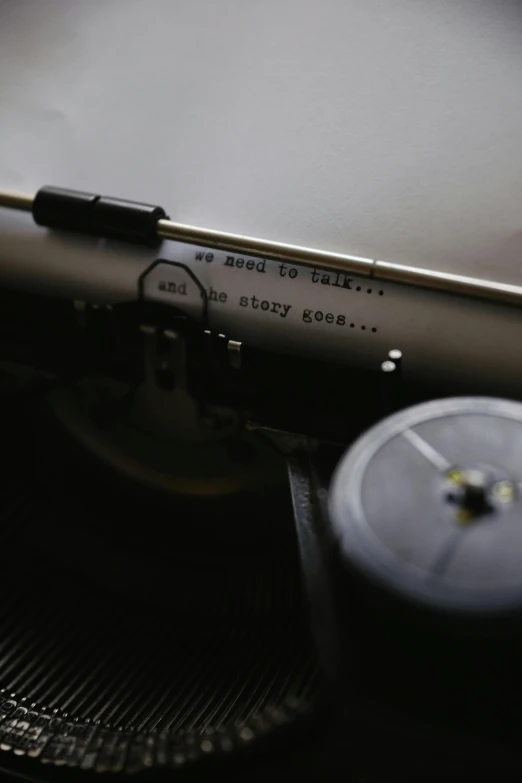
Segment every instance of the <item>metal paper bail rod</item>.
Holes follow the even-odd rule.
[[[368,277],[372,276],[375,260],[314,249],[239,235],[182,224],[160,218],[157,225],[157,234],[163,238],[247,255],[261,256],[268,259],[286,261],[304,266],[326,268]]]
[[[31,212],[32,210],[33,197],[27,194],[8,191],[0,191],[0,207],[8,208],[23,211]]]
[[[456,274],[440,272],[378,260],[364,258],[292,245],[181,224],[161,217],[157,222],[155,231],[157,238],[168,239],[215,249],[290,262],[301,266],[326,268],[373,278],[377,280],[390,281],[486,300],[502,302],[522,307],[522,286],[513,285]],[[34,199],[31,195],[0,190],[0,207],[32,212]]]

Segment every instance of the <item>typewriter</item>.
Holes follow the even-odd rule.
[[[522,287],[211,231],[174,223],[160,207],[45,186],[33,197],[0,192],[1,369],[3,468],[1,507],[0,766],[6,776],[40,781],[91,780],[103,773],[161,780],[350,780],[369,783],[399,779],[438,780],[482,772],[503,780],[519,779],[522,769],[522,360],[518,346]]]

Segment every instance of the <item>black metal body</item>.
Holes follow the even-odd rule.
[[[4,688],[0,708],[1,766],[11,775],[37,780],[81,780],[106,770],[168,780],[186,776],[201,780],[363,780],[373,783],[395,779],[438,780],[481,772],[504,780],[519,779],[522,769],[518,749],[522,699],[508,687],[520,673],[490,669],[491,683],[500,682],[509,699],[492,700],[474,724],[440,707],[452,676],[452,655],[445,655],[446,676],[420,698],[419,681],[430,683],[425,671],[410,678],[400,651],[418,643],[418,635],[393,611],[380,616],[364,588],[347,582],[329,532],[325,501],[330,475],[342,450],[375,421],[408,404],[471,389],[437,389],[431,379],[423,386],[407,384],[407,355],[403,359],[403,373],[355,372],[348,367],[279,356],[243,347],[241,370],[230,367],[223,339],[207,334],[171,310],[140,306],[75,311],[71,303],[3,293],[0,350],[6,369],[2,384],[4,448],[9,456],[2,489],[2,605],[0,683]],[[152,321],[162,328],[182,329],[187,341],[191,391],[197,400],[233,406],[242,422],[281,439],[290,484],[261,494],[197,500],[159,497],[106,470],[85,454],[48,412],[45,394],[57,384],[70,384],[87,375],[107,375],[138,386],[143,376],[139,324]],[[39,374],[22,380],[7,364],[34,368]],[[432,710],[429,694],[441,697]],[[498,648],[487,651],[494,662]]]

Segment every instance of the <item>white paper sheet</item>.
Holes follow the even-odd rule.
[[[0,0],[0,187],[32,191],[48,183],[162,204],[178,221],[365,256],[522,284],[522,4],[517,0],[364,0],[146,0]]]

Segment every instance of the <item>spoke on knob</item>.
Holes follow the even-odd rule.
[[[402,432],[403,437],[440,471],[448,471],[452,465],[436,450],[412,429],[408,429]]]
[[[428,569],[430,575],[441,577],[446,573],[447,569],[459,546],[462,541],[464,533],[463,529],[459,528],[454,531],[452,536],[444,542],[439,551],[434,559],[433,564]]]

